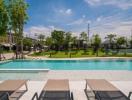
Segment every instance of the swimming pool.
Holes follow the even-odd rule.
[[[0,65],[0,69],[42,69],[59,70],[132,70],[132,60],[106,60],[102,59],[104,60],[16,60],[9,62],[5,63],[1,63]]]

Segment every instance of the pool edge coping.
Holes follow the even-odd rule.
[[[47,72],[51,70],[49,69],[0,69],[0,73],[15,73],[13,72],[18,73],[27,73],[25,72],[29,73],[30,71],[30,73],[43,72]]]
[[[33,58],[35,57],[31,58],[33,57],[24,59],[25,60],[94,60],[98,59],[96,60],[103,59],[121,59],[126,60],[124,59],[132,60],[132,57],[90,57],[76,58],[49,58],[37,57]],[[19,59],[18,58],[18,60],[19,60]]]

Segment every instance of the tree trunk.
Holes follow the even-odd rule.
[[[24,25],[20,26],[19,35],[20,35],[21,43],[21,59],[24,59],[23,48],[23,26]]]
[[[9,49],[11,52],[12,47],[11,49],[12,44],[12,40],[11,31],[10,29],[9,36],[9,41],[10,45]]]
[[[2,59],[2,54],[0,52],[0,62]]]
[[[2,46],[0,44],[0,62],[2,59]]]
[[[15,50],[16,59],[18,59],[18,44],[16,44],[16,52]]]
[[[24,59],[23,48],[23,37],[22,35],[21,44],[21,58]]]
[[[96,52],[96,56],[98,57],[98,49]]]
[[[127,48],[125,48],[125,52],[124,54],[126,57],[127,53]]]

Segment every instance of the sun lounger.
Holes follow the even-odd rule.
[[[9,94],[5,92],[0,92],[0,100],[9,100]]]
[[[12,99],[16,100],[20,100],[18,99],[28,90],[27,85],[27,80],[7,80],[1,83],[0,84],[0,100],[7,100],[11,99],[12,100]],[[24,84],[26,89],[24,90],[19,90],[23,85],[24,87]],[[9,98],[7,99],[1,99],[3,98]]]
[[[69,81],[67,80],[48,80],[39,97],[38,96],[36,92],[32,99],[33,100],[34,100],[36,96],[37,100],[73,100],[73,94],[70,94]]]
[[[101,79],[89,79],[87,80],[86,81],[86,87],[85,92],[88,98],[88,100],[90,99],[90,98],[87,91],[88,91],[87,88],[87,86],[89,86],[91,90],[92,90],[95,95],[95,99],[100,100],[130,100],[130,94],[128,98],[123,92],[122,92],[110,83],[108,81]]]

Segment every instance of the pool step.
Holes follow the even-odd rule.
[[[0,73],[34,73],[43,72],[47,72],[51,69],[0,69]]]

